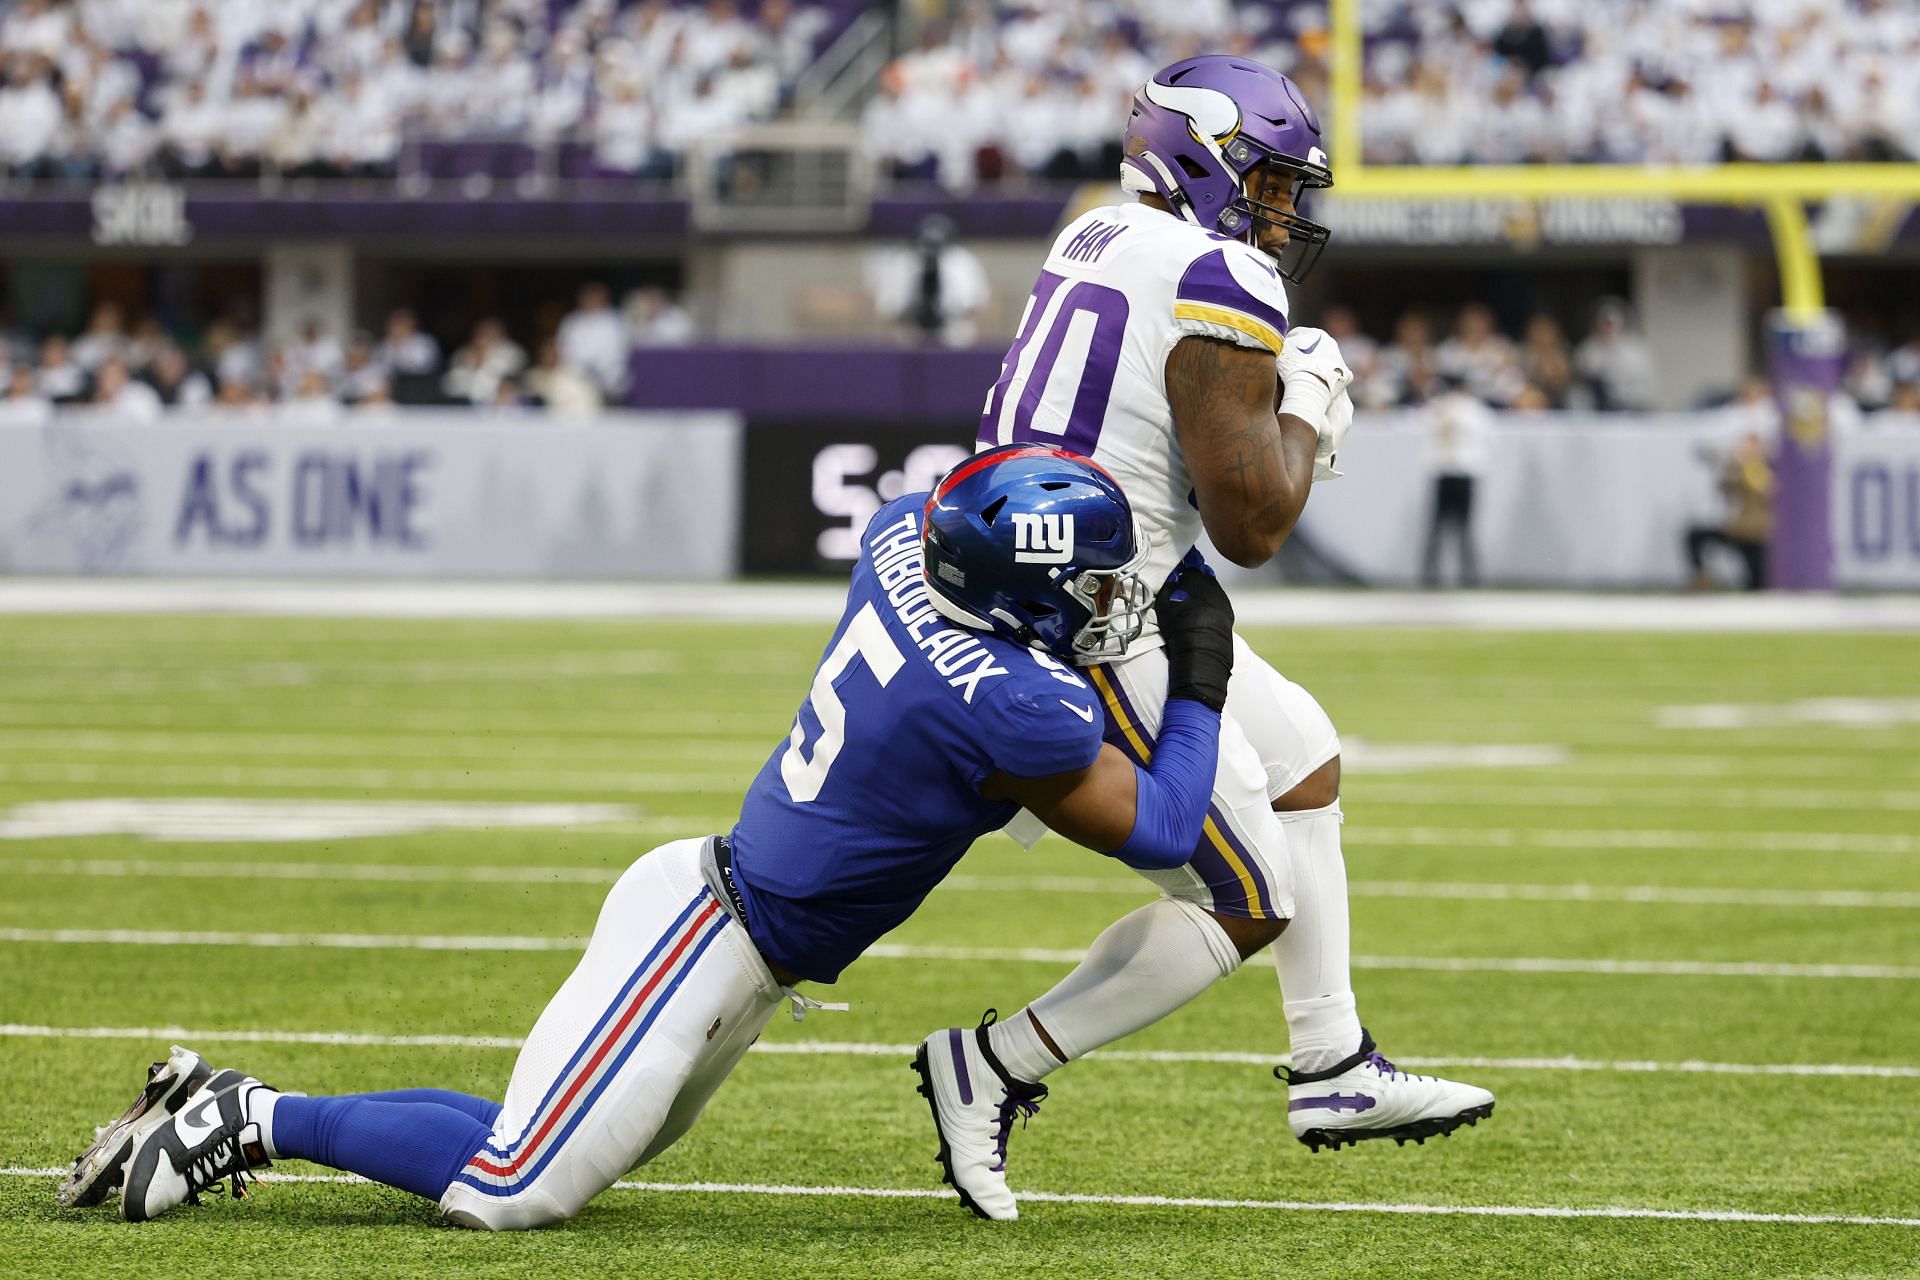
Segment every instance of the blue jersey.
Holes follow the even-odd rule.
[[[1100,752],[1104,725],[1095,697],[1081,677],[1050,656],[948,622],[932,607],[924,581],[920,530],[925,494],[903,496],[881,509],[864,532],[843,615],[789,736],[756,775],[732,834],[733,866],[755,943],[770,962],[809,980],[830,982],[876,939],[906,920],[977,838],[1008,823],[1019,806],[981,797],[980,784],[992,772],[1037,778],[1087,767]]]

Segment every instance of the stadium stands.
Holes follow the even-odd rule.
[[[863,6],[850,0],[800,5],[791,0],[762,0],[748,12],[733,1],[619,4],[612,0],[276,0],[245,4],[144,3],[139,0],[15,0],[0,17],[5,82],[0,91],[0,160],[12,178],[83,180],[151,173],[176,178],[417,174],[428,179],[520,178],[552,156],[560,175],[577,178],[669,176],[688,140],[776,114],[806,67]]]
[[[1365,143],[1369,163],[1655,162],[1905,160],[1920,155],[1920,13],[1894,0],[1603,0],[1479,0],[1453,3],[1367,3]],[[1059,178],[1104,177],[1111,171],[1107,122],[1151,68],[1204,47],[1246,54],[1285,70],[1324,104],[1327,10],[1306,0],[1245,4],[1021,3],[966,4],[952,27],[929,29],[920,45],[894,62],[867,115],[895,176],[936,179],[958,190],[1016,175]]]

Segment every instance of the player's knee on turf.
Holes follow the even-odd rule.
[[[1231,941],[1242,960],[1247,959],[1277,939],[1286,928],[1288,921],[1284,919],[1229,916],[1209,912]]]
[[[507,1202],[493,1201],[481,1196],[463,1196],[455,1203],[442,1205],[446,1220],[458,1226],[487,1231],[523,1231],[558,1225],[576,1216],[585,1205],[585,1200],[562,1202],[551,1195],[521,1197]]]
[[[1341,759],[1337,754],[1286,793],[1272,801],[1273,811],[1281,813],[1298,812],[1328,807],[1339,800],[1341,769]]]

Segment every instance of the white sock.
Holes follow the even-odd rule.
[[[1362,1034],[1353,996],[1350,966],[1350,926],[1346,874],[1340,840],[1341,812],[1338,801],[1326,808],[1278,814],[1286,834],[1296,914],[1273,948],[1291,1046],[1291,1063],[1296,1070],[1319,1071],[1358,1051]]]
[[[280,1157],[273,1140],[273,1118],[276,1105],[282,1094],[263,1086],[255,1086],[250,1089],[245,1098],[247,1117],[251,1123],[258,1126],[262,1144],[269,1159],[276,1159]]]
[[[1069,1062],[1148,1025],[1179,1008],[1240,965],[1238,953],[1223,929],[1203,910],[1187,901],[1162,898],[1117,920],[1097,937],[1082,962],[1061,982],[1019,1014],[989,1028],[989,1042],[1007,1070],[1017,1078],[1034,1082],[1063,1063],[1040,1040],[1033,1024],[1037,1019]]]

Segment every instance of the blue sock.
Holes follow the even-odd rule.
[[[491,1127],[503,1105],[493,1100],[449,1090],[426,1088],[415,1088],[344,1095],[339,1097],[361,1100],[400,1103],[435,1103],[457,1109]]]
[[[281,1095],[274,1103],[270,1146],[279,1157],[304,1159],[349,1172],[438,1201],[466,1162],[491,1137],[491,1120],[483,1121],[468,1109],[434,1100],[387,1101],[376,1095],[307,1098]],[[438,1090],[402,1091],[434,1096]],[[496,1112],[498,1104],[484,1103]]]

